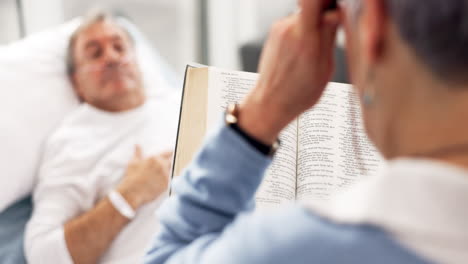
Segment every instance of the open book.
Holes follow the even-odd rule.
[[[352,184],[365,175],[376,171],[382,163],[381,158],[367,138],[360,122],[360,107],[350,85],[334,83],[330,83],[319,103],[290,124],[280,135],[281,145],[256,195],[257,206],[273,206],[294,200],[325,199],[337,191]],[[192,159],[195,153],[200,147],[205,134],[217,122],[221,121],[222,113],[230,103],[241,101],[254,86],[258,78],[258,74],[223,70],[211,67],[199,68],[188,66],[186,72],[176,149],[173,168],[173,175],[179,175]]]

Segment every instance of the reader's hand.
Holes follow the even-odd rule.
[[[300,114],[317,103],[334,70],[333,56],[334,52],[336,33],[340,20],[339,10],[325,11],[331,0],[300,0],[302,11],[297,13],[278,22],[273,26],[268,39],[265,45],[260,64],[260,78],[255,89],[251,92],[240,106],[239,115],[239,126],[248,133],[259,140],[269,144],[274,142],[282,129],[286,126]]]
[[[135,209],[155,199],[167,189],[169,180],[169,174],[171,163],[172,152],[166,152],[159,155],[147,158],[143,158],[141,149],[138,145],[135,150],[135,153],[127,168],[126,174],[122,181],[117,188],[117,189],[125,198],[130,205]]]

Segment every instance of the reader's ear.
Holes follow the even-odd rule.
[[[383,0],[363,0],[363,5],[360,22],[362,31],[361,37],[362,45],[364,49],[362,53],[366,58],[369,65],[374,65],[380,58],[383,53],[384,49],[385,38],[385,34],[387,19],[386,7]]]

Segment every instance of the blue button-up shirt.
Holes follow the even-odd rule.
[[[253,212],[253,198],[272,159],[261,154],[230,128],[224,126],[219,128],[206,140],[205,145],[185,172],[173,182],[173,196],[165,202],[159,212],[161,226],[146,257],[145,263],[208,263],[221,264],[238,263],[242,264],[321,263],[428,263],[395,241],[391,236],[377,226],[365,224],[338,224],[321,217],[310,210],[299,205],[292,205],[269,212]]]

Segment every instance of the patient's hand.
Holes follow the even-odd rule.
[[[167,189],[168,185],[171,162],[172,152],[166,152],[152,157],[144,158],[141,149],[138,145],[133,158],[128,165],[125,176],[117,188],[117,191],[121,193],[130,205],[135,209],[137,209],[143,205],[154,200]]]

